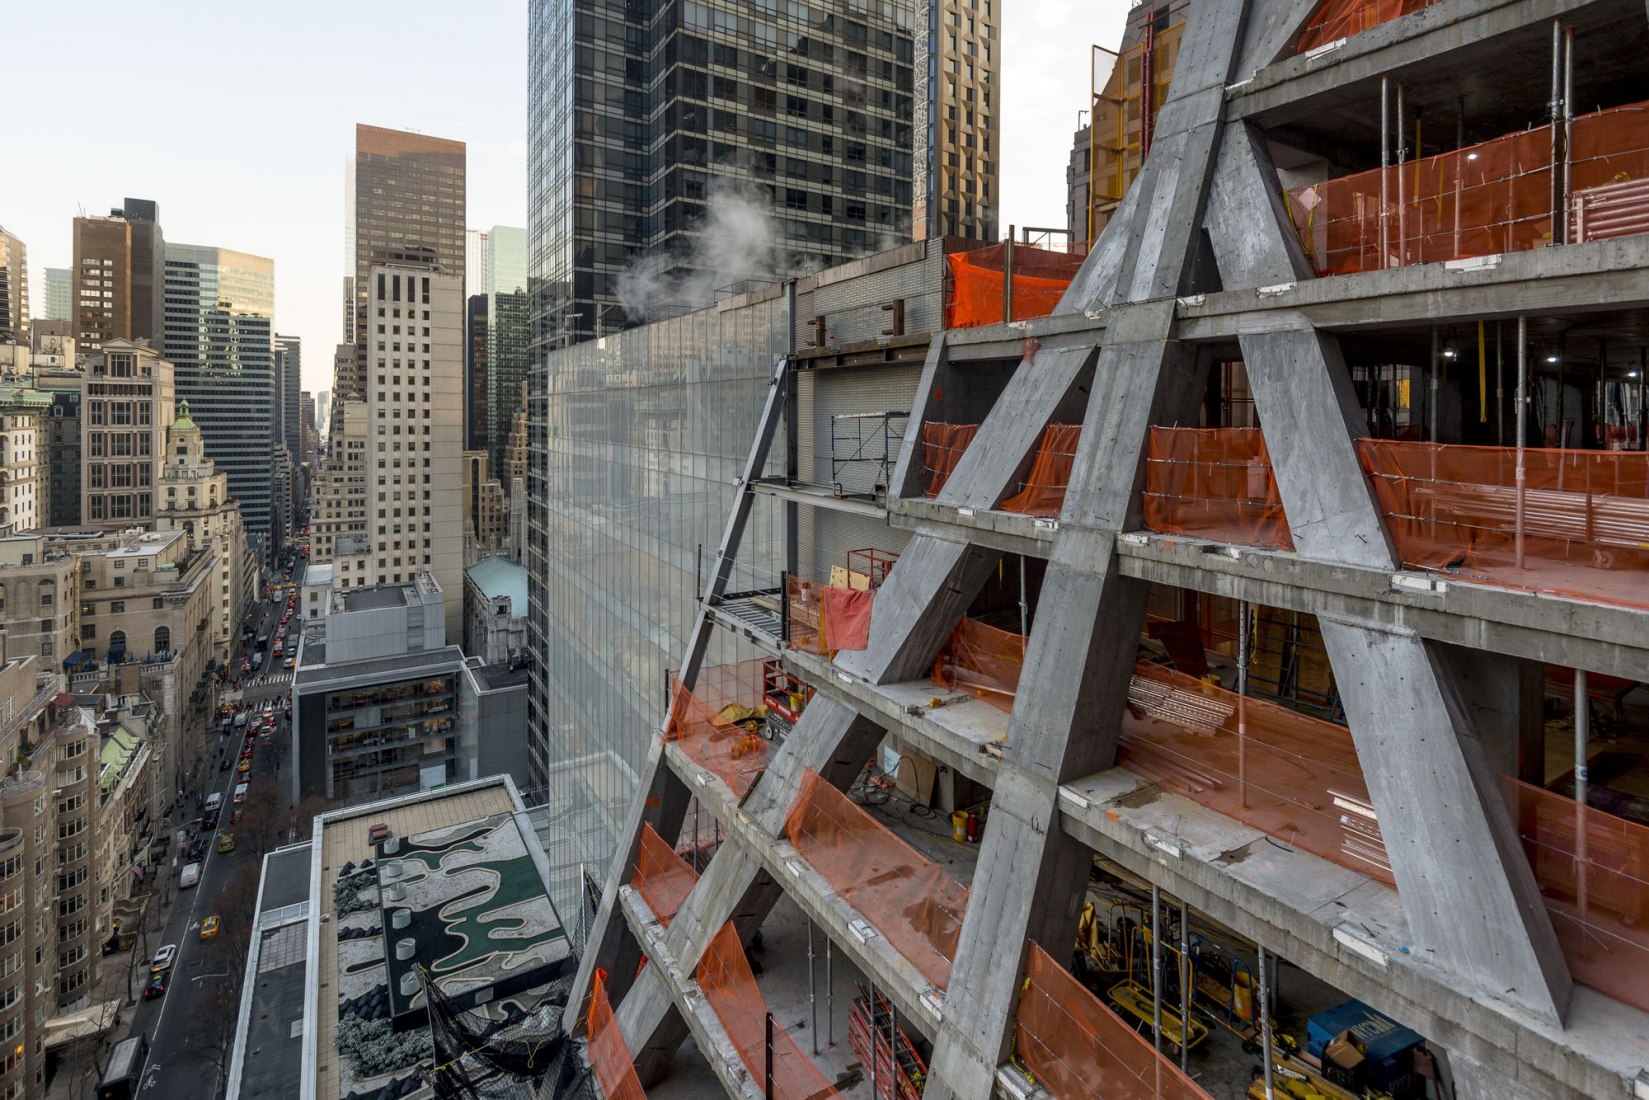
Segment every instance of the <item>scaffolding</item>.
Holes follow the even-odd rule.
[[[902,441],[910,412],[889,410],[880,412],[841,414],[831,416],[831,483],[838,496],[865,491],[848,487],[844,474],[868,469],[870,487],[867,494],[873,497],[885,495],[890,484],[892,467],[897,460],[898,443]],[[853,480],[860,482],[866,480],[862,476]]]

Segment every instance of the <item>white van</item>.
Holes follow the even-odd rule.
[[[235,785],[232,798],[233,803],[238,805],[245,802],[249,788],[249,782],[243,781]]]
[[[197,886],[200,878],[201,868],[200,863],[188,863],[183,867],[180,877],[178,886],[180,890]]]
[[[206,815],[214,814],[220,811],[223,799],[222,792],[215,792],[209,795],[205,803],[204,810]]]

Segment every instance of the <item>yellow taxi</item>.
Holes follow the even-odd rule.
[[[199,932],[199,939],[208,940],[216,937],[220,929],[221,923],[220,918],[214,914],[203,919]]]

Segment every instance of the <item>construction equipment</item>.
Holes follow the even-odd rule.
[[[764,662],[762,668],[763,681],[762,702],[766,710],[766,719],[761,728],[761,736],[775,743],[783,743],[813,695],[813,688],[804,681],[784,670],[781,660],[774,658]]]
[[[853,1049],[873,1081],[876,1100],[920,1100],[925,1085],[927,1065],[895,1018],[890,1004],[885,997],[861,988],[850,1010],[849,1039]],[[871,1008],[873,996],[875,1008]]]

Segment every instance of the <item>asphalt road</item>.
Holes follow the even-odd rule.
[[[222,855],[216,851],[217,831],[201,836],[207,841],[199,886],[176,893],[162,933],[147,944],[151,953],[165,943],[179,946],[167,994],[156,1000],[138,1002],[130,1034],[146,1034],[151,1048],[139,1096],[147,1100],[171,1100],[175,1097],[203,1098],[221,1095],[225,1084],[218,1074],[219,1051],[204,1049],[197,1043],[195,1007],[219,982],[230,981],[238,990],[244,975],[245,958],[235,960],[227,974],[209,969],[206,947],[197,937],[202,919],[217,912],[217,901],[242,862],[257,858],[243,848]],[[221,736],[213,732],[218,744],[208,755],[201,790],[223,792],[220,830],[235,831],[230,822],[232,789],[241,776],[233,767],[244,739],[243,735]],[[276,778],[277,768],[290,758],[290,722],[280,717],[272,744],[257,746],[250,779]],[[243,702],[254,707],[289,690],[293,673],[266,655],[275,666],[244,689]],[[256,635],[236,653],[251,651],[257,635],[272,634],[285,607],[284,594],[278,603],[262,602]],[[175,858],[158,869],[175,882],[182,862]],[[132,982],[136,992],[148,979],[147,963],[141,963]],[[230,758],[231,769],[218,771],[219,750]],[[301,583],[302,568],[294,570],[294,580]]]

